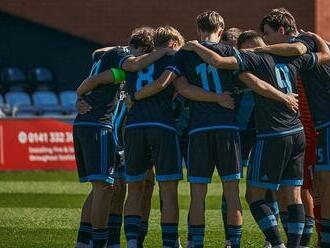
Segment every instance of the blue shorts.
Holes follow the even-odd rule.
[[[145,180],[147,171],[153,164],[155,167],[157,181],[167,181],[180,180],[183,178],[182,167],[182,160],[177,133],[173,131],[162,127],[139,127],[137,128],[128,128],[125,132],[125,155],[126,173],[125,178],[126,182],[136,182]]]
[[[301,132],[285,136],[277,137],[258,138],[256,144],[251,153],[248,163],[248,167],[247,180],[249,185],[256,187],[274,190],[278,190],[280,186],[299,186],[303,185],[303,167],[305,143],[305,136],[303,131]]]
[[[215,169],[216,168],[222,181],[226,181],[239,180],[241,176],[241,165],[240,142],[238,130],[218,130],[213,130],[195,133],[190,135],[189,139],[187,169],[188,167],[188,181],[192,183],[210,183]]]
[[[318,130],[319,134],[317,137],[317,162],[315,166],[315,171],[318,172],[326,171],[330,171],[330,128],[329,126],[322,129]]]
[[[112,184],[114,183],[114,171],[115,146],[112,133],[110,129],[106,127],[86,126],[73,126],[73,134],[75,153],[76,161],[80,182],[86,182],[101,181]]]

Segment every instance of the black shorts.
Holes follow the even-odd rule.
[[[128,182],[133,182],[142,181],[145,179],[147,171],[152,163],[155,166],[156,174],[156,181],[165,181],[180,180],[183,178],[182,169],[182,158],[181,156],[178,138],[176,132],[160,127],[140,127],[138,128],[127,128],[125,134],[125,153],[126,171],[125,180]]]
[[[112,133],[110,129],[106,127],[86,126],[73,126],[73,134],[75,153],[76,161],[80,182],[103,181],[109,183],[113,183],[114,179],[113,177],[114,173],[115,155],[115,146]]]
[[[258,138],[255,146],[251,154],[248,164],[248,172],[247,176],[248,184],[257,187],[276,190],[281,186],[299,186],[303,185],[303,167],[305,143],[305,136],[303,131],[301,132],[285,136],[281,136],[262,138]]]
[[[315,171],[317,172],[326,171],[330,171],[330,128],[329,126],[318,130],[319,135],[317,137],[317,162],[315,166]]]
[[[223,181],[239,180],[241,175],[241,162],[240,145],[239,134],[237,130],[212,130],[192,134],[189,139],[188,154],[188,159],[187,163],[188,169],[188,181],[192,183],[210,183],[215,169],[216,168],[221,179]]]

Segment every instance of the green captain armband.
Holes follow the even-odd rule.
[[[112,68],[110,69],[114,78],[114,83],[120,83],[126,80],[126,75],[125,71],[124,71],[120,69]]]

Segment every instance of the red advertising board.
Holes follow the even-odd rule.
[[[0,170],[45,170],[68,169],[76,169],[72,132],[72,124],[60,120],[50,119],[0,119]]]

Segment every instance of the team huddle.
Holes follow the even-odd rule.
[[[225,29],[224,19],[215,11],[205,11],[197,16],[197,29],[200,40],[185,42],[181,34],[170,25],[156,28],[144,27],[133,30],[127,46],[103,47],[93,53],[93,64],[89,77],[82,82],[76,91],[79,97],[77,102],[78,114],[74,122],[73,134],[79,178],[81,182],[91,182],[92,188],[84,203],[76,248],[119,248],[122,222],[128,248],[142,248],[148,229],[148,222],[155,179],[159,184],[162,242],[162,248],[181,247],[178,231],[179,215],[178,184],[183,178],[183,163],[187,169],[187,179],[190,184],[190,205],[187,223],[187,248],[204,248],[205,220],[205,201],[208,186],[216,169],[223,186],[222,212],[225,236],[225,248],[239,248],[242,234],[242,209],[239,194],[239,181],[242,176],[243,160],[247,160],[247,180],[246,199],[255,220],[265,237],[265,247],[309,247],[316,219],[319,247],[330,248],[330,52],[328,43],[316,34],[309,32],[298,32],[294,17],[285,8],[272,9],[260,22],[261,34],[252,30],[242,32],[237,28]],[[279,231],[279,221],[283,225],[287,238],[285,244]]]

